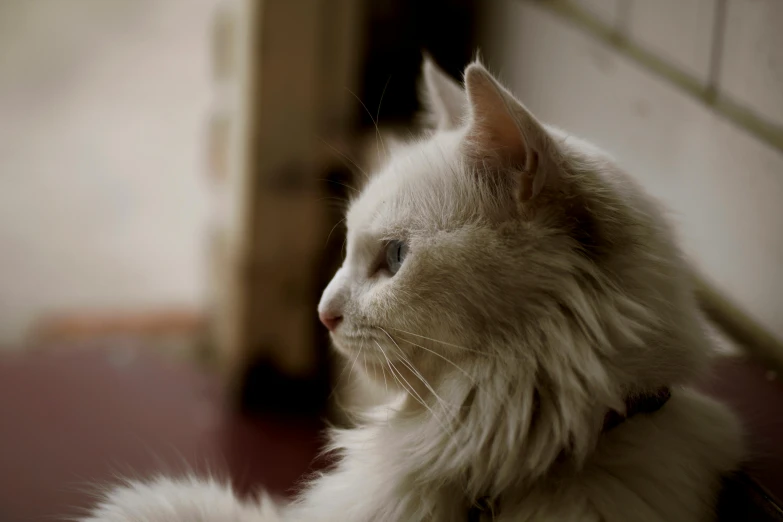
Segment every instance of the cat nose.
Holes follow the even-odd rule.
[[[330,314],[326,312],[319,313],[319,318],[322,323],[331,333],[335,330],[342,320],[342,316],[337,316]]]

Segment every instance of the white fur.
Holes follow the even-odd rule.
[[[255,502],[240,502],[227,484],[210,479],[198,479],[191,477],[178,480],[162,477],[145,482],[128,481],[124,486],[113,489],[106,496],[104,500],[84,522],[255,522],[259,521],[275,522],[279,520],[276,507],[269,497],[264,495]]]
[[[330,449],[342,456],[335,469],[313,480],[298,497],[275,514],[233,501],[226,490],[212,483],[156,481],[149,485],[131,484],[112,493],[90,522],[223,520],[346,521],[465,521],[469,507],[484,496],[497,502],[497,521],[696,522],[712,520],[721,475],[735,469],[741,453],[738,423],[727,409],[686,386],[705,366],[710,348],[699,321],[687,267],[657,206],[599,150],[558,130],[542,125],[477,63],[466,69],[464,101],[459,103],[460,88],[431,64],[425,66],[425,88],[435,133],[398,149],[352,204],[348,216],[347,258],[323,294],[320,311],[344,319],[332,335],[336,348],[370,378],[390,389],[391,401],[366,413],[356,428],[334,432]],[[608,432],[601,431],[607,410],[623,410],[626,397],[671,387],[672,398],[659,412],[635,415]],[[383,251],[390,240],[406,241],[410,252],[395,276],[383,269]]]

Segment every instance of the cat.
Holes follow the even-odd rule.
[[[462,86],[425,58],[422,95],[432,131],[414,142],[398,144],[352,204],[347,215],[347,253],[343,264],[324,291],[318,311],[337,349],[370,379],[390,390],[390,401],[364,413],[356,428],[333,431],[328,449],[341,457],[333,469],[311,480],[292,503],[238,501],[227,486],[192,478],[131,482],[109,493],[88,522],[283,521],[364,522],[494,520],[500,522],[700,522],[713,520],[722,477],[737,467],[742,455],[741,428],[729,409],[687,386],[706,366],[711,351],[699,318],[688,267],[658,206],[603,151],[538,120],[478,61],[467,66]]]

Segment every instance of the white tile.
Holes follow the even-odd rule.
[[[708,84],[717,0],[658,0],[654,1],[644,0],[630,0],[627,36],[634,42],[678,69],[696,78],[704,85]]]
[[[720,81],[721,89],[726,96],[755,112],[758,116],[783,127],[783,0],[728,0],[724,51]]]
[[[572,2],[605,24],[612,27],[616,27],[620,13],[621,5],[625,0],[575,0]]]
[[[655,196],[668,207],[680,233],[685,250],[714,281],[771,332],[783,340],[783,236],[780,232],[783,216],[783,153],[749,134],[629,58],[625,58],[551,12],[528,2],[505,1],[486,26],[494,28],[496,42],[506,41],[501,63],[494,63],[495,56],[485,56],[494,70],[499,70],[515,92],[542,119],[590,140],[614,155]]]

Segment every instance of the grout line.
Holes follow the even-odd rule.
[[[712,38],[711,47],[707,91],[705,94],[713,101],[717,99],[720,83],[721,68],[723,59],[725,38],[727,0],[716,0],[716,9],[713,22]]]
[[[615,30],[620,40],[630,40],[632,0],[621,0],[617,10],[615,24]]]
[[[540,0],[535,3],[549,10],[659,76],[667,80],[726,119],[777,150],[783,151],[783,128],[760,117],[747,108],[721,95],[717,90],[717,78],[711,76],[719,74],[719,64],[715,65],[711,60],[710,84],[706,86],[689,74],[684,72],[630,40],[627,35],[621,35],[616,28],[608,25],[575,4],[570,0]],[[725,26],[725,3],[721,0],[719,5],[724,4],[723,13],[716,13],[716,22]],[[721,49],[723,44],[723,33],[721,30],[720,39]],[[713,52],[713,60],[720,60],[721,56],[715,57]]]

